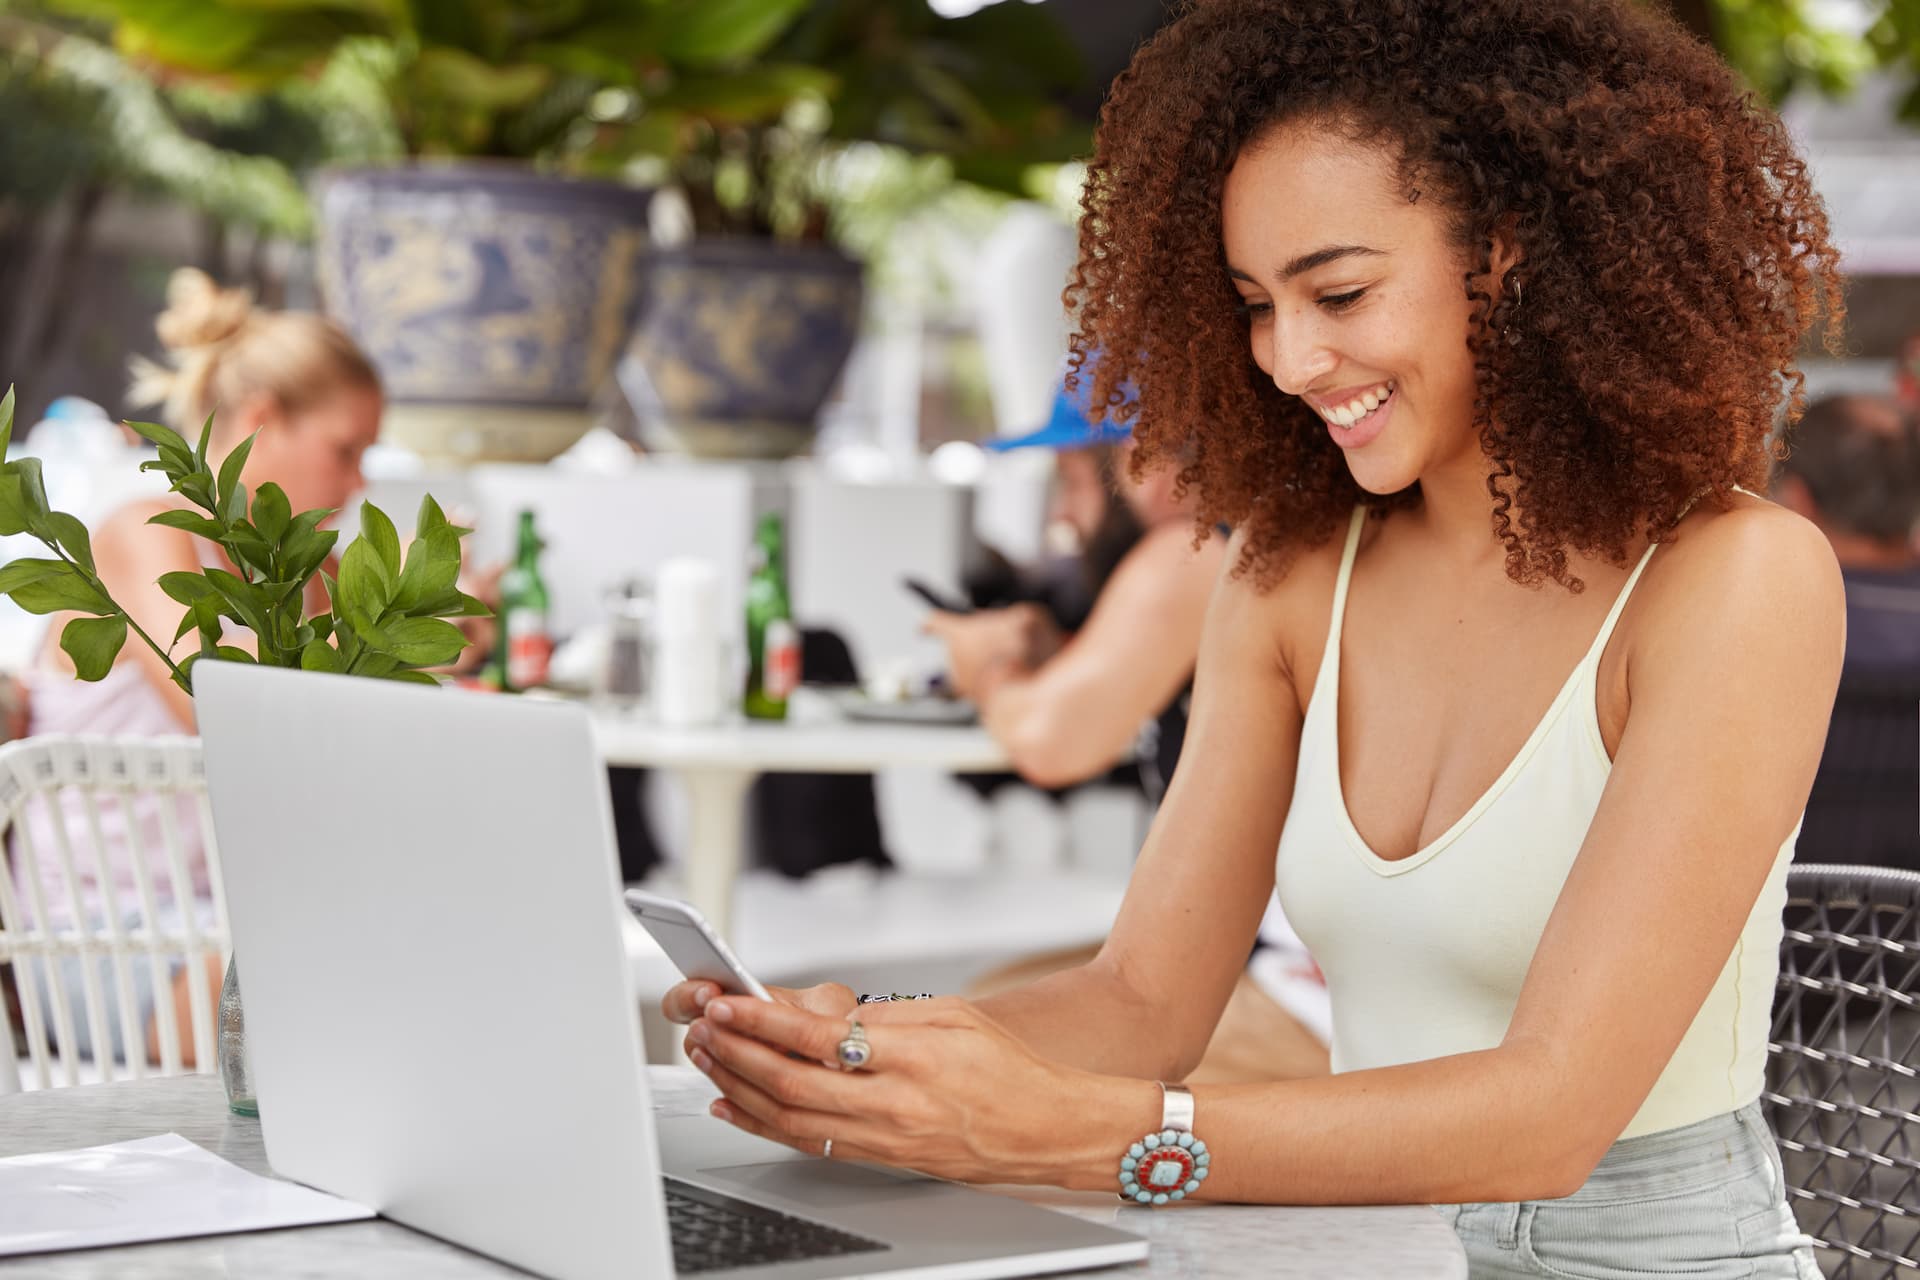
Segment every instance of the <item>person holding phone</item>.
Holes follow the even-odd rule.
[[[1203,631],[1189,741],[1105,947],[1089,964],[977,1003],[948,997],[854,1010],[834,991],[761,1003],[679,986],[665,997],[732,1124],[802,1150],[974,1181],[1039,1183],[1234,1202],[1440,1205],[1479,1277],[1676,1275],[1806,1280],[1818,1274],[1761,1107],[1789,863],[1838,684],[1845,638],[1843,578],[1819,528],[1763,498],[1777,422],[1805,404],[1795,356],[1821,318],[1833,351],[1844,312],[1838,254],[1804,160],[1778,117],[1664,9],[1627,0],[1489,0],[1355,5],[1345,0],[1197,0],[1141,49],[1107,96],[1084,199],[1073,349],[1102,351],[1093,398],[1134,383],[1138,466],[1182,457],[1206,518],[1236,529]],[[1327,975],[1333,998],[1334,1074],[1313,1079],[1180,1088],[1208,1041],[1273,885]],[[859,1070],[830,1067],[853,1013],[864,1032]]]
[[[985,729],[1005,748],[1019,776],[1037,786],[1056,789],[1096,778],[1132,756],[1146,726],[1158,745],[1144,759],[1156,801],[1177,759],[1205,602],[1224,559],[1225,538],[1212,532],[1195,544],[1195,495],[1180,491],[1174,466],[1160,465],[1135,476],[1130,428],[1089,407],[1090,385],[1059,389],[1050,421],[1036,432],[990,444],[994,449],[1049,448],[1057,454],[1053,517],[1071,528],[1087,551],[1098,554],[1118,508],[1129,528],[1129,543],[1110,565],[1088,566],[1099,587],[1086,622],[1069,636],[1034,602],[961,613],[935,608],[924,625],[947,648],[950,686],[977,705]],[[1153,628],[1156,644],[1139,644],[1145,628]]]

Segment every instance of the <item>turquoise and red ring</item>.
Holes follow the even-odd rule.
[[[1165,1128],[1131,1145],[1122,1160],[1119,1175],[1120,1194],[1123,1199],[1145,1205],[1161,1205],[1180,1200],[1197,1191],[1208,1176],[1210,1156],[1205,1143],[1189,1132]]]

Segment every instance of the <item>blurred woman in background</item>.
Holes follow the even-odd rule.
[[[175,272],[156,329],[167,354],[164,362],[135,361],[134,405],[160,407],[165,421],[193,441],[211,414],[210,465],[216,470],[229,451],[257,432],[244,472],[250,486],[272,481],[285,491],[293,511],[343,507],[362,484],[360,457],[377,438],[383,407],[380,379],[368,358],[338,325],[313,313],[256,310],[245,291],[221,288],[202,271],[185,269]],[[193,702],[158,655],[134,639],[125,644],[113,669],[99,682],[80,681],[58,640],[66,618],[52,618],[36,666],[29,674],[29,733],[151,737],[195,733]],[[89,915],[176,932],[188,912],[203,924],[212,920],[211,888],[196,814],[183,800],[171,818],[184,843],[188,885],[176,887],[163,860],[163,824],[157,802],[145,797],[130,810],[139,830],[129,832],[120,807],[104,806],[99,818],[111,884],[102,884],[85,858],[79,868],[81,907]],[[157,585],[162,575],[214,567],[236,570],[218,546],[192,533],[148,523],[158,513],[188,506],[172,494],[130,502],[109,514],[90,531],[97,571],[111,596],[139,627],[162,642],[173,636],[184,609]],[[158,1057],[159,1033],[148,967],[133,965],[138,1025],[146,1028],[145,1055]],[[55,835],[45,810],[30,809],[26,819],[44,884],[51,885]],[[81,1053],[98,1054],[78,1003],[83,980],[77,957],[63,975]],[[176,963],[171,980],[183,1054],[192,1063],[187,968]],[[147,857],[162,920],[142,922],[136,891],[134,859]],[[79,802],[70,797],[59,819],[90,845],[90,830]],[[118,1008],[109,1008],[113,1056],[125,1058]],[[48,892],[48,912],[58,921],[69,912],[64,895]],[[198,977],[216,994],[223,975],[211,961]],[[310,611],[327,607],[317,576],[307,601]],[[111,1002],[116,990],[102,962],[102,986]]]

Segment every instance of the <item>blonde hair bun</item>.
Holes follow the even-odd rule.
[[[253,314],[251,290],[222,288],[206,272],[190,267],[176,270],[170,278],[167,290],[167,308],[156,320],[156,331],[163,344],[172,351],[184,352],[220,345],[237,335]]]

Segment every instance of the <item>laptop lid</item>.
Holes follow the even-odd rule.
[[[209,661],[195,668],[196,703],[246,1013],[250,1057],[268,1159],[280,1174],[360,1202],[401,1223],[549,1276],[587,1277],[673,1274],[635,999],[618,924],[620,896],[604,775],[578,707]]]

